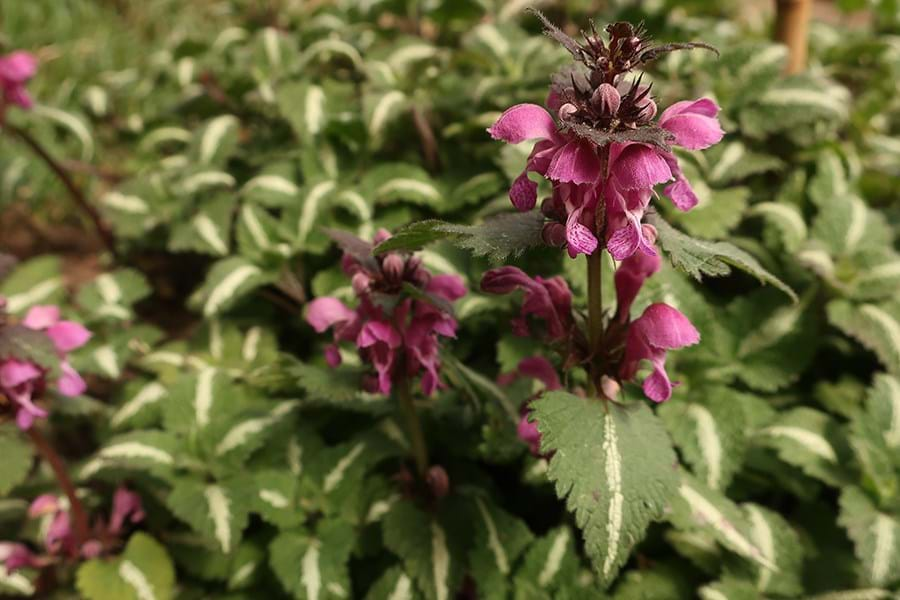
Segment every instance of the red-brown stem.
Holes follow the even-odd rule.
[[[5,124],[4,128],[22,141],[49,167],[64,186],[75,203],[88,217],[92,222],[106,249],[115,257],[117,256],[113,235],[104,222],[98,211],[90,204],[82,191],[71,177],[66,169],[56,160],[50,154],[40,143],[26,131],[13,125]]]
[[[73,522],[76,548],[80,549],[89,536],[89,521],[83,505],[77,496],[76,490],[60,456],[36,428],[32,427],[26,432],[37,450],[50,465],[59,484],[69,501]]]
[[[812,7],[812,0],[776,0],[775,39],[788,47],[789,55],[785,71],[789,74],[797,73],[805,70],[807,58],[809,21]]]

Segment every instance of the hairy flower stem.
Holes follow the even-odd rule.
[[[87,540],[89,535],[89,526],[87,514],[80,500],[77,496],[76,490],[60,456],[37,429],[33,427],[25,431],[38,451],[50,465],[59,484],[69,501],[71,514],[73,519],[75,545],[79,550]]]
[[[602,344],[604,328],[603,317],[602,288],[602,278],[603,246],[596,249],[592,254],[586,256],[587,260],[588,300],[588,335],[590,347],[590,360],[589,377],[591,386],[599,393],[599,379],[603,374],[597,359],[602,355]],[[603,240],[605,236],[605,200],[601,194],[598,198],[595,220],[595,231],[599,240]],[[609,155],[609,145],[600,148],[601,174],[602,179],[606,181]]]
[[[111,231],[106,225],[98,211],[89,203],[83,192],[76,184],[62,164],[53,158],[47,150],[33,137],[27,131],[9,124],[4,124],[3,127],[13,135],[17,137],[26,145],[40,158],[62,183],[77,206],[86,214],[93,224],[104,245],[113,257],[117,257],[114,239]]]
[[[424,480],[428,467],[428,460],[427,449],[421,424],[414,405],[411,391],[410,380],[406,375],[400,377],[396,384],[397,395],[401,412],[404,414],[411,445],[411,452],[414,459],[419,476]]]

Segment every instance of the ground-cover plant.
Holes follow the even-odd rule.
[[[114,12],[74,2],[66,6],[113,40],[88,71],[70,57],[98,51],[94,39],[66,38],[72,20],[55,16],[35,28],[35,4],[3,6],[7,52],[24,47],[38,59],[25,103],[5,101],[0,183],[12,211],[27,202],[33,234],[53,244],[59,214],[78,215],[96,259],[49,255],[0,260],[0,293],[7,300],[0,359],[13,367],[4,386],[0,519],[2,593],[95,598],[593,598],[892,597],[898,584],[897,462],[898,284],[891,135],[896,107],[887,75],[895,68],[891,36],[814,27],[809,71],[782,77],[785,50],[753,32],[704,17],[703,6],[579,15],[578,3],[547,6],[544,24],[516,3],[286,3],[275,11],[237,10],[229,1],[187,8],[166,1]],[[15,73],[2,87],[21,99],[23,76]],[[52,328],[62,325],[78,334],[60,347]],[[158,18],[178,9],[178,27],[162,30]]]

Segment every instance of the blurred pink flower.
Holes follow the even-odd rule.
[[[37,61],[32,54],[22,51],[17,51],[0,57],[0,118],[8,105],[16,105],[27,110],[33,106],[33,102],[24,85],[35,75],[37,68]]]

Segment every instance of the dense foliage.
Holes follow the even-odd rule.
[[[893,3],[879,2],[869,25],[853,30],[814,23],[807,72],[783,76],[786,51],[763,30],[734,19],[729,5],[660,1],[640,11],[623,2],[589,13],[583,2],[537,3],[566,32],[625,19],[645,24],[636,46],[700,41],[718,48],[637,54],[661,115],[649,115],[642,88],[555,77],[572,109],[556,104],[549,118],[562,123],[554,148],[587,143],[598,150],[632,141],[665,155],[666,176],[690,182],[693,198],[660,184],[658,197],[601,222],[595,204],[540,205],[580,176],[530,160],[535,144],[498,127],[504,110],[523,103],[544,105],[552,75],[576,58],[587,69],[612,69],[597,56],[578,55],[562,32],[547,37],[525,3],[483,0],[275,2],[263,9],[228,1],[185,3],[166,0],[136,4],[0,0],[0,55],[23,49],[38,59],[0,63],[0,247],[19,256],[0,255],[0,451],[0,593],[65,598],[432,598],[889,598],[900,588],[900,260],[896,245],[900,52]],[[684,144],[664,109],[701,96],[719,108],[724,139]],[[688,322],[665,346],[652,335],[659,305]],[[40,243],[12,247],[24,225]],[[610,176],[603,189],[637,190]],[[614,225],[640,238],[626,248]]]

